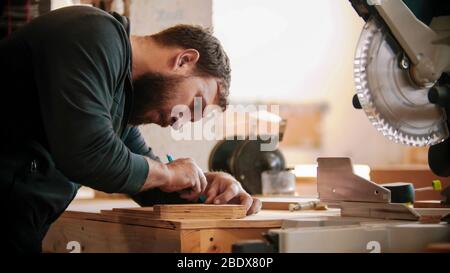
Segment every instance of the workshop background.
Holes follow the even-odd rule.
[[[49,9],[54,9],[76,4],[86,4],[130,16],[132,34],[142,35],[155,33],[167,27],[181,23],[195,24],[214,29],[215,34],[221,41],[231,60],[232,68],[231,104],[280,104],[280,115],[288,121],[285,137],[280,146],[288,166],[293,168],[302,164],[315,164],[317,156],[330,156],[351,157],[354,164],[365,164],[373,169],[396,166],[415,165],[420,169],[427,169],[427,149],[412,148],[394,143],[383,137],[370,123],[362,110],[355,110],[352,105],[352,97],[355,93],[353,74],[353,62],[356,45],[364,22],[355,12],[348,1],[324,0],[309,1],[303,0],[245,0],[79,0],[22,0],[31,8],[10,12],[16,17],[24,17],[15,24],[19,26]],[[217,141],[195,140],[176,140],[171,137],[171,129],[163,129],[156,125],[147,125],[140,128],[147,142],[162,159],[169,152],[176,158],[193,157],[203,170],[207,170],[209,155]],[[3,32],[9,29],[3,24]]]
[[[216,36],[221,40],[232,62],[231,104],[278,104],[282,107],[284,115],[292,118],[287,120],[287,136],[291,143],[282,143],[281,148],[289,166],[300,164],[314,164],[318,156],[347,156],[352,158],[354,163],[372,166],[408,163],[426,163],[421,159],[411,155],[411,149],[391,142],[378,133],[369,122],[363,111],[353,109],[351,101],[355,91],[353,77],[353,58],[356,44],[364,22],[354,11],[348,1],[323,0],[311,1],[305,7],[305,1],[289,0],[278,1],[264,0],[231,1],[227,0],[192,0],[188,1],[172,0],[132,0],[130,16],[133,34],[150,34],[177,23],[191,23],[213,28]],[[155,125],[148,125],[141,128],[148,143],[162,159],[169,150],[176,157],[193,157],[203,169],[207,169],[209,153],[217,141],[175,141],[170,136],[170,129],[162,129]]]

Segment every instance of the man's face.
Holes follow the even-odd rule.
[[[192,114],[191,121],[194,121],[194,98],[201,98],[202,104],[202,112],[207,105],[217,104],[219,99],[219,84],[218,79],[211,77],[203,77],[193,76],[189,77],[181,76],[169,76],[156,73],[148,73],[133,81],[134,91],[133,109],[130,118],[130,124],[137,125],[152,123],[165,127],[174,125],[180,117],[171,117],[172,109],[178,105],[183,105],[188,106]]]

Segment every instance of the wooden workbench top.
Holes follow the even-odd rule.
[[[257,214],[240,219],[205,219],[189,220],[185,219],[169,220],[153,219],[146,217],[127,216],[111,213],[101,213],[102,210],[110,211],[114,208],[130,208],[139,206],[131,200],[75,200],[68,209],[51,227],[43,243],[44,252],[69,252],[71,249],[70,245],[75,243],[79,246],[76,250],[87,253],[92,252],[180,252],[184,253],[193,252],[231,252],[232,244],[247,240],[263,240],[267,230],[281,228],[283,220],[310,217],[316,217],[339,216],[341,210],[335,209],[329,209],[325,211],[301,211],[293,212],[278,210],[264,210]],[[298,199],[287,201],[302,201]],[[427,214],[431,214],[429,208]]]
[[[155,219],[139,215],[134,215],[112,211],[115,208],[131,208],[139,206],[130,200],[116,200],[94,201],[81,200],[74,202],[62,216],[65,218],[73,218],[83,220],[91,220],[144,226],[171,229],[196,229],[219,228],[277,228],[281,227],[282,221],[288,219],[292,219],[300,217],[339,216],[339,209],[329,209],[325,211],[304,211],[294,212],[286,211],[264,210],[255,215],[248,216],[241,219]]]

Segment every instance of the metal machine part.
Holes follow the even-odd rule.
[[[446,139],[449,135],[447,127],[444,109],[428,101],[428,88],[416,86],[411,77],[409,70],[409,62],[394,40],[390,36],[389,32],[375,19],[370,19],[366,24],[359,40],[355,60],[354,74],[358,99],[372,125],[385,136],[394,141],[413,146],[427,146],[439,143]]]
[[[353,99],[354,108],[364,109],[372,124],[387,137],[395,141],[414,146],[431,146],[429,152],[429,163],[432,170],[439,175],[450,176],[450,140],[448,130],[450,123],[447,117],[450,113],[450,2],[446,0],[349,0],[356,11],[366,22],[359,41],[355,61],[355,80],[357,88],[357,94]],[[325,219],[315,219],[304,217],[284,221],[283,228],[270,230],[268,234],[278,252],[423,252],[430,243],[449,242],[448,215],[440,219],[448,223],[430,224],[421,224],[416,222],[420,216],[419,211],[399,203],[391,203],[391,191],[354,174],[350,159],[346,158],[318,158],[318,190],[320,200],[341,208],[341,216]],[[439,20],[439,27],[433,25],[434,17],[446,17]],[[448,197],[449,187],[441,192]]]
[[[377,20],[387,28],[400,46],[402,50],[408,58],[405,62],[401,61],[400,65],[409,69],[416,84],[425,87],[431,87],[441,76],[443,72],[450,72],[450,67],[449,29],[448,20],[443,17],[450,15],[450,5],[444,1],[406,0],[401,1],[397,0],[349,0],[359,15],[367,22],[373,19]],[[441,17],[441,22],[437,26],[429,27],[432,23],[430,18],[425,19],[419,17],[425,17],[420,10],[413,9],[416,14],[409,7],[420,6],[420,8],[430,10],[427,17]]]
[[[433,172],[441,176],[450,176],[450,159],[449,122],[447,118],[450,108],[450,76],[450,2],[446,1],[402,0],[350,0],[353,7],[366,22],[359,41],[355,58],[355,79],[357,94],[353,99],[354,108],[364,109],[371,123],[384,135],[394,141],[413,146],[431,146],[429,150],[429,165]]]
[[[450,187],[448,187],[441,191],[442,200],[441,203],[444,205],[450,205]]]
[[[317,179],[317,186],[320,201],[326,203],[330,206],[340,207],[342,216],[360,217],[386,219],[411,220],[415,220],[419,219],[419,215],[411,208],[406,205],[398,203],[391,203],[391,191],[373,182],[358,176],[354,174],[352,164],[350,158],[318,158]]]
[[[450,230],[448,226],[448,210],[419,211],[400,203],[391,203],[391,192],[387,189],[368,180],[354,174],[350,158],[318,158],[317,177],[319,200],[341,208],[340,216],[320,216],[302,215],[294,219],[284,220],[281,228],[269,230],[265,237],[267,241],[259,241],[241,242],[233,246],[233,252],[245,253],[254,252],[309,253],[329,253],[334,252],[341,253],[345,252],[352,253],[424,252],[430,244],[450,241]],[[442,222],[431,224],[417,222],[420,218],[431,214],[436,214]]]
[[[345,201],[356,202],[389,203],[391,198],[389,190],[380,186],[375,183],[354,174],[352,164],[350,158],[318,158],[317,177],[317,186],[320,200],[331,205],[338,204]]]
[[[276,238],[278,251],[284,253],[355,253],[424,252],[429,244],[443,242],[450,240],[450,230],[447,224],[420,224],[408,222],[399,223],[394,221],[369,221],[365,220],[354,223],[346,223],[337,219],[322,220],[318,219],[299,218],[285,221],[295,228],[275,229],[269,231],[269,235]]]
[[[415,199],[415,191],[414,186],[412,183],[400,182],[396,182],[392,183],[387,183],[379,184],[385,188],[389,189],[391,193],[391,202],[394,203],[406,203],[413,204]],[[416,190],[420,190],[422,189],[418,189]]]
[[[237,139],[229,140],[223,140],[217,143],[210,154],[209,161],[209,171],[223,171],[232,174],[237,180],[241,182],[245,190],[251,194],[262,194],[262,189],[261,176],[262,172],[270,170],[277,171],[281,171],[286,169],[286,163],[283,154],[277,149],[273,151],[261,151],[261,145],[270,142],[267,137],[259,137],[255,140],[249,139],[241,140]]]
[[[265,235],[266,241],[258,241],[240,242],[237,247],[233,247],[233,252],[245,253],[260,252],[303,253],[389,253],[396,252],[405,253],[424,252],[429,244],[444,242],[450,240],[450,230],[445,222],[437,224],[420,224],[416,222],[400,220],[386,220],[352,217],[339,217],[335,216],[323,217],[315,217],[305,216],[283,221],[281,229],[271,229]]]
[[[437,31],[433,30],[418,19],[403,1],[393,0],[382,0],[375,1],[371,0],[372,4],[408,57],[412,64],[410,71],[412,77],[417,85],[427,87],[431,87],[441,76],[443,72],[450,72],[450,49],[444,40]]]

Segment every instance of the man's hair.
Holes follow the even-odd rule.
[[[227,106],[231,77],[231,71],[229,59],[218,39],[212,35],[212,31],[199,26],[187,25],[182,24],[164,30],[151,36],[156,42],[166,46],[176,46],[188,49],[190,48],[195,49],[200,53],[200,55],[196,68],[196,72],[201,76],[212,76],[220,79],[219,90],[219,105],[225,110]]]

